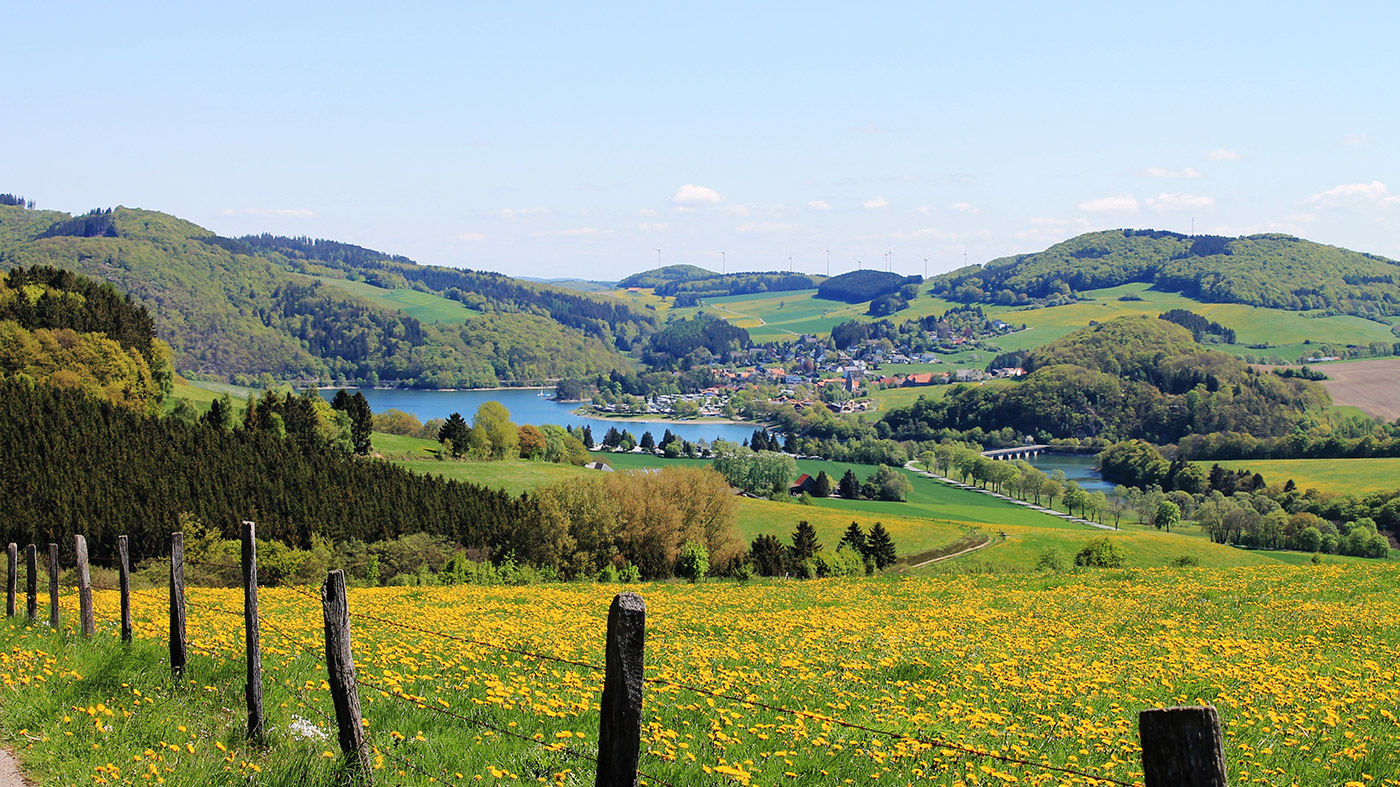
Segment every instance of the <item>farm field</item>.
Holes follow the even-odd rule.
[[[797,582],[352,589],[349,598],[353,643],[377,784],[446,782],[592,784],[601,678],[606,608],[614,593],[633,589],[648,602],[647,675],[641,761],[642,783],[690,786],[877,783],[1088,785],[1090,777],[1046,771],[1047,764],[1130,783],[1142,781],[1135,717],[1143,708],[1207,702],[1220,710],[1230,779],[1237,784],[1400,784],[1400,751],[1395,748],[1400,681],[1394,667],[1400,566],[1376,564],[1114,571],[1013,576],[967,575]],[[255,746],[244,741],[241,591],[190,590],[188,680],[172,681],[161,663],[166,619],[162,592],[136,596],[137,641],[126,648],[115,637],[116,593],[95,593],[99,633],[92,642],[11,621],[0,626],[6,683],[0,730],[40,784],[331,785],[341,768],[324,671],[320,603],[314,589],[266,589],[261,594],[269,743]],[[959,751],[998,753],[1030,762],[1023,766]],[[64,592],[64,620],[74,620],[76,600]],[[837,720],[895,734],[893,738],[836,724]]]
[[[1400,357],[1321,364],[1317,367],[1330,378],[1322,383],[1338,406],[1355,406],[1378,421],[1389,422],[1400,418]]]
[[[1004,350],[1029,349],[1056,340],[1092,321],[1105,321],[1120,316],[1142,314],[1156,315],[1174,308],[1188,309],[1237,331],[1238,345],[1219,345],[1223,351],[1239,354],[1269,354],[1291,360],[1316,349],[1303,342],[1354,344],[1396,341],[1387,324],[1345,315],[1313,316],[1308,312],[1296,312],[1232,304],[1204,303],[1173,293],[1154,290],[1145,284],[1136,283],[1084,293],[1095,300],[1048,308],[1029,309],[1011,306],[982,306],[986,314],[1016,325],[1026,324],[1028,330],[1005,335],[995,342]],[[756,341],[780,340],[801,333],[828,334],[834,325],[852,319],[873,319],[864,314],[868,304],[847,304],[814,298],[815,290],[713,298],[704,302],[712,312],[747,328]],[[901,320],[941,313],[960,304],[924,294],[893,319]],[[1269,350],[1249,350],[1248,344],[1273,344]],[[747,315],[752,325],[735,314]],[[1118,300],[1125,296],[1140,300]],[[759,319],[766,324],[755,328]]]
[[[411,289],[387,289],[365,283],[332,277],[307,277],[303,278],[316,280],[324,285],[337,288],[365,299],[384,308],[400,311],[409,316],[426,323],[444,322],[449,323],[461,323],[478,313],[459,302],[433,294]]]
[[[1291,479],[1302,490],[1313,488],[1328,492],[1360,496],[1373,492],[1389,492],[1400,488],[1400,458],[1353,458],[1349,459],[1230,460],[1217,462],[1223,467],[1233,470],[1247,469],[1263,476],[1268,484],[1283,483]],[[1207,469],[1216,462],[1196,462]]]

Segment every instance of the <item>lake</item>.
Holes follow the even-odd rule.
[[[381,412],[392,408],[410,413],[423,421],[435,418],[445,418],[457,411],[470,423],[481,403],[498,400],[510,413],[516,424],[554,424],[564,426],[591,426],[595,441],[601,441],[609,426],[628,430],[639,439],[645,431],[651,431],[658,444],[667,429],[688,441],[724,439],[740,443],[750,438],[757,425],[712,423],[690,421],[678,423],[642,419],[612,420],[577,415],[571,412],[584,404],[579,402],[560,402],[539,395],[540,389],[474,390],[447,391],[396,389],[363,389],[348,388],[349,393],[361,392],[374,412]],[[328,399],[335,395],[335,390],[326,390],[321,393]]]
[[[1033,466],[1050,475],[1057,469],[1063,471],[1067,479],[1075,481],[1083,488],[1091,492],[1100,491],[1111,493],[1115,485],[1103,479],[1095,468],[1096,456],[1091,454],[1041,454],[1026,460]]]

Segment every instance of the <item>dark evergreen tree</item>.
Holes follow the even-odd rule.
[[[366,456],[372,448],[371,442],[373,429],[373,413],[363,393],[357,391],[351,398],[347,412],[350,417],[352,438],[355,453]]]
[[[209,409],[201,419],[206,425],[226,431],[232,428],[234,421],[234,417],[230,396],[226,393],[224,396],[214,399]]]
[[[863,558],[867,557],[869,553],[869,547],[866,534],[857,522],[852,521],[844,533],[838,545],[838,549],[845,546],[853,550]]]
[[[591,428],[588,424],[582,427],[581,434],[581,440],[587,449],[591,450],[595,445]]]
[[[876,522],[869,535],[868,544],[869,555],[874,561],[876,568],[882,570],[894,564],[897,558],[896,548],[890,535],[881,522]]]
[[[605,448],[612,449],[618,447],[622,440],[622,433],[614,426],[610,426],[603,439],[602,444]]]
[[[792,543],[789,554],[792,565],[798,564],[813,557],[821,547],[814,527],[805,520],[801,520],[792,535]]]
[[[843,475],[838,486],[838,492],[842,498],[850,500],[859,499],[861,492],[860,484],[856,476],[852,470],[848,469]]]
[[[454,411],[439,429],[438,441],[448,447],[454,457],[459,457],[466,451],[470,432],[470,428],[460,413]]]
[[[798,449],[797,438],[795,432],[789,431],[785,436],[782,447],[782,451],[789,454],[798,454]]]
[[[819,471],[818,476],[814,479],[813,496],[823,498],[829,497],[832,491],[832,482],[830,477],[823,471]]]
[[[774,536],[770,534],[763,534],[754,539],[750,548],[750,559],[753,563],[756,572],[761,575],[770,577],[784,575],[786,568],[786,551],[780,541]]]
[[[653,436],[650,431],[645,431],[642,436],[639,442],[639,446],[644,450],[649,452],[652,451],[657,447]],[[669,436],[669,429],[666,434]]]

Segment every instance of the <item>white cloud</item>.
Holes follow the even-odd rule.
[[[807,207],[817,210],[826,211],[831,210],[831,205],[824,200],[818,199],[819,200],[814,200],[807,203]]]
[[[644,232],[657,232],[669,230],[670,226],[669,224],[661,223],[642,223],[637,225],[637,230]]]
[[[1232,161],[1241,160],[1242,156],[1235,150],[1221,148],[1209,152],[1205,154],[1205,158],[1210,161]]]
[[[964,201],[959,201],[949,205],[948,209],[953,211],[960,212],[979,213],[980,211],[969,203]]]
[[[1196,169],[1189,167],[1179,170],[1175,170],[1158,167],[1150,167],[1145,171],[1149,177],[1165,179],[1200,179],[1206,177]]]
[[[228,216],[239,214],[300,219],[315,217],[314,211],[306,209],[274,209],[250,207],[237,210],[233,209],[225,209],[221,213]]]
[[[1139,201],[1132,195],[1119,195],[1083,201],[1078,204],[1078,209],[1088,212],[1101,213],[1136,213],[1139,208]]]
[[[748,222],[734,229],[736,232],[743,233],[770,232],[779,232],[791,230],[795,227],[791,224],[767,222]]]
[[[706,205],[713,205],[722,202],[724,198],[716,191],[711,188],[689,184],[685,184],[676,190],[670,198],[670,202],[679,205],[701,204]]]
[[[599,234],[599,230],[593,227],[580,227],[557,230],[550,230],[534,233],[538,237],[580,237],[593,236]]]
[[[1174,212],[1192,210],[1203,210],[1213,208],[1216,200],[1207,196],[1200,196],[1181,193],[1163,193],[1158,196],[1147,200],[1147,206],[1157,212]]]
[[[1348,146],[1365,145],[1370,143],[1368,135],[1361,133],[1354,133],[1347,135],[1340,144]]]
[[[486,236],[481,233],[464,233],[456,236],[458,240],[465,241],[482,241],[486,240]]]
[[[878,210],[888,207],[889,203],[883,196],[878,196],[874,198],[867,200],[862,203],[864,208],[868,210]]]
[[[1385,184],[1379,181],[1367,183],[1343,184],[1313,195],[1303,201],[1303,205],[1336,208],[1389,207],[1400,204],[1400,197],[1390,195]]]
[[[523,219],[532,216],[548,215],[552,211],[548,208],[520,208],[516,209],[506,208],[500,211],[500,215],[504,218],[512,220]]]

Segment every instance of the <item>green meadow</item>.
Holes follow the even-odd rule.
[[[387,289],[365,283],[330,277],[308,277],[327,285],[343,290],[385,308],[399,311],[424,323],[462,323],[477,313],[459,302],[433,294],[405,288],[397,289]]]
[[[1400,488],[1400,458],[1300,459],[1266,460],[1231,460],[1217,462],[1223,467],[1233,470],[1247,470],[1262,475],[1268,484],[1283,483],[1291,479],[1300,489],[1316,489],[1328,492],[1360,496],[1373,492],[1389,492]],[[1197,462],[1207,468],[1215,462]]]

